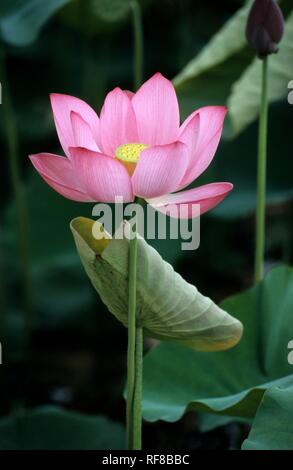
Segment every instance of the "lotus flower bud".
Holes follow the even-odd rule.
[[[277,44],[280,42],[284,32],[284,20],[282,12],[275,0],[255,0],[251,8],[248,18],[246,29],[246,37],[251,47],[255,49],[259,57],[262,58],[270,54],[278,52]]]

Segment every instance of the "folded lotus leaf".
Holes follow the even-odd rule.
[[[207,351],[228,349],[238,342],[242,334],[242,324],[215,304],[211,299],[202,295],[197,288],[184,280],[143,238],[139,237],[137,245],[138,249],[137,278],[137,315],[138,321],[143,328],[145,335],[158,339],[176,341],[198,350]],[[119,239],[109,237],[104,231],[104,238],[98,240],[92,236],[93,229],[103,233],[103,227],[92,219],[78,218],[71,221],[71,228],[80,257],[86,272],[99,295],[111,313],[127,327],[128,297],[128,266],[129,238],[125,235],[130,226],[125,222],[119,230],[124,236]]]

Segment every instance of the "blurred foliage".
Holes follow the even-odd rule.
[[[248,12],[251,7],[252,2],[249,1],[233,15],[215,35],[211,39],[208,43],[183,69],[174,79],[174,85],[178,87],[190,79],[198,77],[200,74],[212,68],[228,59],[235,54],[243,49],[246,45],[245,28]]]
[[[293,268],[278,267],[271,271],[263,282],[243,293],[227,299],[222,303],[222,307],[241,321],[244,326],[243,338],[237,346],[228,351],[215,354],[209,353],[196,353],[172,344],[164,343],[153,350],[145,359],[144,376],[143,412],[146,419],[152,421],[162,419],[173,422],[179,419],[186,410],[208,411],[220,414],[248,418],[253,418],[265,391],[272,385],[284,386],[293,383],[292,367],[287,360],[287,347],[292,335],[293,283]],[[211,371],[210,376],[206,371]]]
[[[16,412],[11,416],[0,420],[0,450],[84,450],[123,449],[125,440],[123,428],[120,424],[113,423],[103,417],[87,416],[72,412],[64,411],[55,407],[44,407],[29,411],[21,411]]]
[[[92,9],[95,14],[99,16],[102,20],[111,22],[114,21],[118,21],[125,18],[125,16],[129,13],[131,4],[131,0],[91,0]]]
[[[245,450],[292,450],[293,446],[293,427],[292,410],[293,390],[292,385],[284,388],[275,386],[266,391],[259,408],[251,430],[247,440],[245,440],[242,449]]]
[[[10,44],[17,46],[27,46],[36,40],[41,28],[50,18],[56,11],[72,0],[52,0],[45,2],[42,0],[18,0],[14,2],[3,0],[0,11],[0,32],[3,39]]]

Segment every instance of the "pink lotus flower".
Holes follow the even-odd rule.
[[[221,136],[226,108],[221,106],[208,106],[195,111],[180,125],[179,109],[176,94],[172,83],[158,73],[142,85],[136,94],[116,88],[107,95],[99,118],[92,108],[80,99],[68,95],[52,94],[51,101],[57,132],[66,157],[45,153],[30,156],[31,161],[44,180],[54,189],[65,197],[76,201],[91,202],[114,202],[117,196],[122,196],[125,202],[131,202],[137,196],[146,200],[159,211],[167,212],[170,205],[188,204],[188,218],[193,216],[193,204],[199,204],[201,213],[205,212],[220,203],[233,187],[229,182],[213,183],[177,193],[191,183],[204,172],[213,159]]]

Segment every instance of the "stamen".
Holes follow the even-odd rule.
[[[124,144],[118,147],[116,150],[115,154],[118,159],[125,165],[130,175],[132,175],[134,171],[139,158],[141,152],[148,147],[147,145],[140,143],[131,143],[129,144]]]

